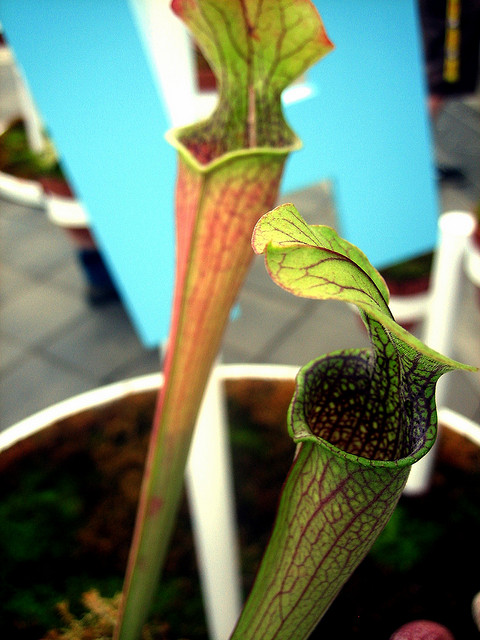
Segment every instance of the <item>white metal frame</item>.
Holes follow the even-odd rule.
[[[439,221],[439,237],[432,270],[431,292],[426,311],[423,341],[429,346],[447,356],[453,357],[453,344],[454,328],[463,288],[466,248],[475,228],[475,220],[472,214],[462,211],[452,211],[441,215]],[[405,491],[408,495],[425,492],[428,488],[435,458],[435,446],[430,453],[413,466]],[[445,420],[447,424],[465,424],[466,418],[444,408],[446,386],[448,382],[448,376],[437,383],[436,401],[440,418],[439,422]]]

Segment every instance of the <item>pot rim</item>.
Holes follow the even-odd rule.
[[[0,432],[0,452],[20,441],[40,431],[48,425],[70,416],[80,411],[98,405],[105,404],[123,396],[156,389],[163,380],[163,373],[154,373],[134,377],[89,390],[56,403],[31,415]],[[241,364],[220,364],[213,371],[214,375],[220,380],[253,379],[294,380],[301,367],[294,365],[266,364]],[[480,447],[480,426],[473,421],[450,409],[439,407],[438,412],[439,424],[447,427],[463,435]]]
[[[78,412],[95,406],[109,403],[120,397],[144,391],[154,390],[161,384],[164,376],[160,373],[154,373],[130,378],[86,391],[49,406],[27,417],[7,428],[0,433],[0,452],[20,441],[40,431],[49,425],[73,415]],[[300,367],[292,365],[251,364],[221,364],[214,369],[214,373],[220,380],[245,378],[252,379],[256,378],[294,380]]]
[[[88,215],[83,205],[79,200],[65,196],[45,194],[45,204],[47,215],[50,221],[60,227],[66,228],[77,229],[89,228],[89,222]]]
[[[40,183],[35,181],[22,178],[18,178],[4,172],[0,172],[0,195],[15,203],[42,209],[45,207],[45,199],[43,189]]]
[[[431,291],[427,291],[403,296],[394,293],[390,297],[389,306],[391,311],[397,322],[401,323],[406,321],[419,320],[423,319],[426,315],[431,298]]]
[[[463,435],[468,439],[476,444],[480,447],[480,425],[472,420],[446,407],[440,407],[437,412],[439,425],[446,426],[452,430]]]

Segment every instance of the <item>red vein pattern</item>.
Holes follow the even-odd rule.
[[[295,136],[286,123],[281,108],[280,93],[307,69],[334,48],[311,0],[211,0],[174,0],[172,8],[192,30],[219,82],[220,92],[218,107],[209,119],[191,129],[186,129],[181,141],[203,165],[230,151],[254,147],[285,147],[295,142]]]
[[[306,638],[357,565],[366,554],[392,513],[408,474],[405,468],[371,468],[357,465],[347,457],[330,455],[328,451],[312,443],[304,443],[301,448],[289,475],[283,494],[274,531],[250,597],[256,604],[251,608],[246,607],[232,638],[263,640],[270,638],[281,640]]]
[[[286,155],[273,155],[259,153],[233,159],[199,182],[188,165],[180,160],[177,196],[177,209],[181,226],[183,208],[189,209],[192,201],[199,204],[194,243],[185,254],[179,253],[178,266],[179,278],[172,322],[174,332],[171,336],[165,367],[166,384],[159,407],[165,422],[175,417],[175,423],[189,427],[195,418],[205,382],[218,349],[229,314],[253,255],[249,248],[253,227],[261,212],[275,201]],[[189,381],[187,385],[174,382],[176,374]],[[198,396],[194,406],[184,400],[187,396]],[[190,188],[196,184],[198,193]],[[184,184],[191,184],[187,190]],[[183,200],[187,193],[187,203]]]
[[[354,349],[336,352],[314,360],[299,371],[295,395],[289,411],[289,430],[299,449],[285,484],[272,536],[247,603],[232,640],[300,640],[307,638],[343,585],[364,557],[392,514],[408,476],[410,466],[432,447],[436,434],[435,383],[451,366],[431,362],[422,354],[414,354],[408,348],[394,347],[380,324],[366,317],[372,336],[373,350]]]

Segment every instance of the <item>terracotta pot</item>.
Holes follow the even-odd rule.
[[[391,300],[389,305],[397,322],[410,331],[416,327],[425,317],[428,304],[433,255],[432,251],[409,259],[379,270],[385,280],[390,292]]]
[[[18,571],[13,571],[2,549],[2,562],[7,586],[0,602],[0,626],[9,637],[38,639],[45,630],[38,607],[50,608],[60,595],[54,590],[63,585],[66,596],[74,600],[80,592],[95,583],[105,595],[120,589],[132,527],[155,396],[161,377],[156,375],[130,380],[87,393],[40,412],[0,434],[0,479],[3,531],[0,544],[10,546],[16,556]],[[472,491],[479,499],[473,512],[466,507],[453,526],[463,534],[447,540],[431,571],[426,558],[420,558],[420,575],[415,568],[412,573],[379,564],[379,553],[398,565],[404,553],[391,530],[357,571],[311,637],[349,637],[385,640],[395,629],[413,618],[439,616],[438,621],[450,626],[457,640],[476,638],[469,614],[470,601],[457,602],[478,578],[476,552],[465,553],[472,536],[476,541],[480,527],[480,437],[474,432],[466,435],[460,427],[443,429],[437,458],[440,470],[435,476],[432,494],[436,505],[441,500],[441,521],[457,517],[436,493],[448,482],[455,501],[462,503]],[[226,365],[221,367],[227,396],[244,588],[249,590],[273,521],[278,495],[295,450],[286,432],[286,411],[294,390],[295,367]],[[207,638],[186,503],[183,504],[156,606],[164,623],[161,638]],[[418,552],[427,554],[438,544],[433,523],[426,523]],[[425,502],[403,497],[399,506],[416,514],[426,511]],[[55,490],[60,497],[53,500],[51,482],[61,477],[62,481]],[[59,543],[48,542],[44,530],[51,528]],[[11,614],[14,605],[24,611],[30,605],[30,614]],[[77,574],[80,567],[80,574],[93,570],[91,582]],[[440,604],[440,613],[429,609],[436,599]],[[19,527],[19,514],[28,530],[25,534]],[[392,523],[404,538],[406,533],[396,521]],[[454,470],[448,476],[442,470],[445,466]],[[55,563],[60,564],[60,575],[54,572]],[[38,558],[37,550],[45,554],[46,559]],[[446,573],[456,567],[457,576]],[[47,581],[40,581],[42,572],[47,575]],[[414,520],[412,535],[418,536]]]

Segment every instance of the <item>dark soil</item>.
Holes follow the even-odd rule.
[[[480,453],[477,447],[450,431],[445,430],[440,440],[437,466],[430,492],[422,497],[402,497],[388,525],[375,544],[370,554],[359,567],[319,625],[326,638],[352,637],[364,640],[387,640],[395,629],[414,619],[429,619],[442,623],[450,629],[456,640],[473,640],[478,638],[478,630],[474,625],[471,613],[472,598],[480,589],[480,556],[478,550],[478,542],[480,531]]]
[[[54,603],[68,599],[73,613],[81,613],[80,594],[95,585],[105,597],[121,589],[154,402],[153,394],[141,394],[132,399],[58,423],[52,431],[26,440],[0,456],[0,627],[4,638],[24,640],[39,640],[48,629],[60,625]],[[458,640],[478,639],[469,610],[473,595],[480,590],[478,544],[480,525],[480,455],[460,441],[454,442],[455,459],[446,460],[447,446],[441,446],[440,461],[431,493],[425,498],[403,499],[384,533],[328,612],[311,638],[350,638],[387,640],[395,628],[414,618],[431,618],[449,626]],[[285,414],[293,392],[293,383],[252,382],[228,383],[229,409],[245,594],[250,588],[273,521],[280,490],[295,450],[286,432]],[[187,509],[184,502],[155,609],[155,617],[169,623],[161,640],[206,640],[206,634]]]

